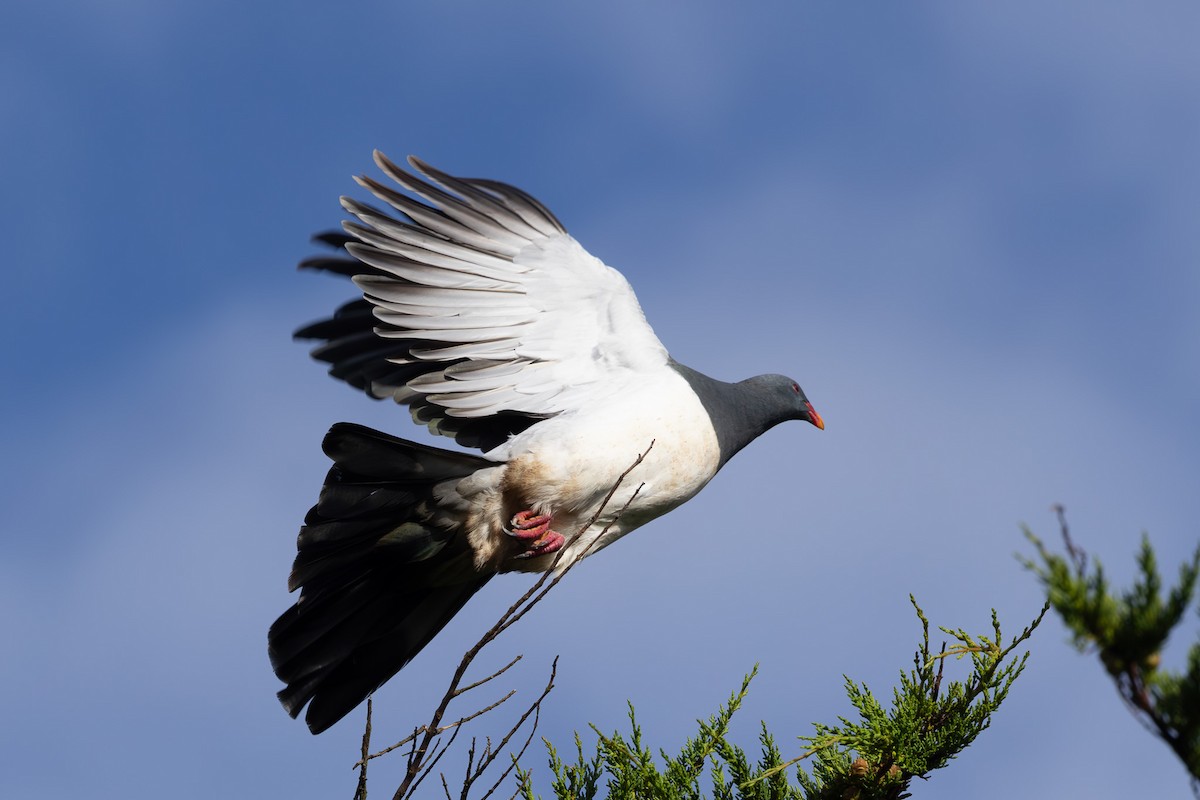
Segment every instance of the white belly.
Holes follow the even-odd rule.
[[[717,473],[721,452],[709,416],[685,380],[672,371],[666,371],[621,392],[615,402],[603,402],[585,412],[569,412],[535,425],[494,454],[505,459],[501,516],[526,508],[553,516],[553,528],[567,538],[559,564],[564,566],[582,552],[595,552],[628,532],[690,499]],[[500,569],[545,570],[554,562],[554,555],[503,565]],[[605,498],[619,480],[620,484],[607,503]]]

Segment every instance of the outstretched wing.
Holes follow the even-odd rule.
[[[326,242],[342,246],[353,258],[309,259],[303,266],[352,276],[365,298],[344,305],[334,317],[299,330],[297,337],[325,340],[312,355],[331,364],[331,373],[379,398],[390,397],[410,406],[414,420],[467,446],[488,450],[541,419],[581,408],[668,363],[668,354],[645,320],[631,287],[621,274],[586,252],[542,204],[518,189],[495,181],[455,178],[411,157],[408,163],[427,179],[406,172],[376,151],[375,161],[384,173],[415,198],[365,176],[357,181],[398,213],[394,215],[346,197],[341,202],[357,221],[344,223],[348,237],[325,236]]]

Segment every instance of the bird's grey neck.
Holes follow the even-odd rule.
[[[745,446],[780,421],[760,398],[743,385],[718,381],[673,360],[669,363],[690,385],[711,418],[720,448],[720,467],[724,464]]]

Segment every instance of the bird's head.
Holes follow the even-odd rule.
[[[772,424],[793,419],[809,422],[819,429],[824,430],[824,422],[796,381],[786,376],[775,374],[768,374],[750,378],[745,383],[758,384],[756,393],[769,403],[774,419]]]

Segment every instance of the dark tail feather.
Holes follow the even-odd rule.
[[[481,458],[411,443],[358,425],[338,423],[327,434],[322,448],[334,461],[317,504],[310,510],[298,538],[298,552],[289,581],[290,589],[302,588],[299,600],[273,623],[268,634],[269,653],[275,674],[288,685],[278,695],[286,710],[295,718],[308,703],[306,721],[312,733],[320,733],[341,719],[412,659],[491,577],[476,571],[465,535],[437,506],[432,491],[440,483],[461,478],[496,464]]]

